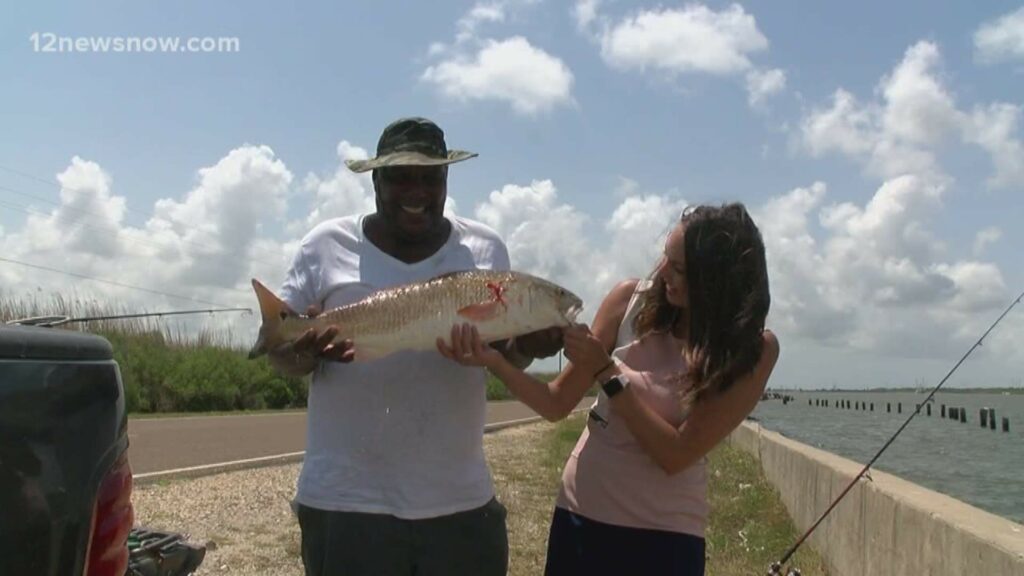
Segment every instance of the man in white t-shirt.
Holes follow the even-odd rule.
[[[308,333],[295,344],[271,353],[271,361],[282,373],[313,375],[309,393],[307,448],[294,502],[302,533],[302,557],[307,575],[362,574],[417,576],[468,574],[479,576],[506,574],[508,549],[504,507],[497,501],[481,443],[486,409],[486,381],[483,369],[459,366],[435,352],[400,352],[373,362],[352,363],[351,341],[331,346],[334,329]],[[389,125],[382,133],[374,159],[346,162],[354,172],[372,170],[377,212],[329,220],[315,227],[303,240],[281,290],[282,299],[294,310],[315,313],[357,301],[379,289],[425,280],[454,271],[472,269],[510,269],[507,247],[494,231],[479,222],[443,214],[447,193],[447,165],[477,156],[472,153],[447,149],[441,129],[424,118],[403,118]],[[561,348],[561,332],[556,328],[516,338],[513,345],[494,344],[523,368],[533,359],[553,355]]]

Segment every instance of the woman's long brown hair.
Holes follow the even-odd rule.
[[[762,332],[770,305],[770,297],[764,244],[758,229],[741,202],[718,206],[700,206],[687,210],[680,219],[684,232],[686,274],[689,302],[688,335],[684,351],[687,361],[686,377],[691,384],[687,402],[697,402],[709,395],[727,390],[738,378],[750,372],[759,360],[763,346]],[[656,276],[651,287],[641,295],[640,309],[634,320],[634,331],[639,337],[651,332],[671,330],[679,311],[666,298],[664,282]]]

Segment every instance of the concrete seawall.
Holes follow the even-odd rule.
[[[1024,575],[1024,526],[976,508],[953,498],[879,471],[871,470],[871,479],[862,479],[811,536],[810,541],[826,561],[834,576],[892,575],[897,576]],[[781,498],[800,531],[807,530],[864,465],[792,440],[747,421],[731,435],[730,442],[747,450],[758,458],[767,477],[780,492]]]

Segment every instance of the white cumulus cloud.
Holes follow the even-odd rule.
[[[560,59],[530,44],[528,40],[518,35],[501,41],[489,40],[472,56],[457,55],[427,68],[422,75],[423,80],[433,85],[442,96],[461,102],[488,100],[508,103],[518,114],[531,115],[550,111],[557,106],[572,102],[571,92],[574,79],[571,71]]]
[[[746,76],[746,85],[748,93],[748,103],[752,106],[757,106],[771,96],[779,93],[785,89],[786,81],[786,76],[784,71],[780,69],[761,70],[751,70]]]
[[[1002,236],[1002,231],[997,227],[987,227],[976,234],[974,243],[973,244],[973,252],[975,256],[980,256],[989,245],[998,242]]]
[[[355,173],[344,164],[345,160],[363,160],[369,157],[367,151],[346,141],[341,141],[336,148],[339,159],[339,164],[333,175],[325,178],[311,173],[306,176],[303,185],[305,190],[314,194],[312,202],[313,208],[300,228],[295,223],[291,229],[301,234],[301,230],[307,230],[319,223],[330,218],[374,210],[375,206],[372,179],[369,172]]]
[[[974,42],[976,58],[980,61],[987,64],[1011,60],[1024,61],[1024,6],[992,21],[981,25],[974,35]]]
[[[785,90],[786,75],[782,69],[760,69],[753,64],[750,57],[769,48],[769,42],[757,25],[756,18],[737,3],[718,11],[701,4],[690,4],[680,7],[640,10],[613,23],[609,17],[598,12],[599,5],[596,1],[578,0],[573,11],[579,29],[600,44],[601,57],[612,68],[624,71],[658,72],[671,77],[687,74],[705,74],[743,79],[748,93],[748,102],[753,108],[762,105],[768,97]],[[600,22],[600,28],[595,30],[594,22]]]
[[[495,0],[490,2],[477,2],[456,24],[457,32],[455,42],[450,46],[437,42],[431,44],[427,55],[435,62],[428,66],[420,76],[420,80],[433,87],[439,95],[446,99],[463,103],[474,101],[494,101],[509,104],[516,113],[528,116],[547,112],[559,106],[572,103],[573,74],[567,65],[558,57],[533,44],[520,34],[498,40],[480,33],[485,24],[504,23],[525,6],[535,4],[538,0]]]
[[[1002,274],[996,265],[981,261],[951,260],[931,229],[933,217],[941,210],[944,185],[917,176],[902,176],[884,182],[864,205],[851,202],[827,203],[827,186],[821,182],[777,196],[754,211],[766,242],[773,298],[770,324],[787,337],[887,356],[942,357],[954,352],[972,334],[977,338],[985,312],[1000,306],[1007,296]]]
[[[609,30],[602,39],[602,56],[612,66],[623,69],[642,69],[653,68],[673,72],[702,72],[724,75],[745,72],[752,66],[748,54],[768,49],[768,41],[757,27],[755,19],[737,4],[718,13],[702,5],[692,4],[684,7],[642,11],[621,21]]]
[[[1020,106],[1002,103],[978,105],[968,112],[959,108],[951,91],[944,83],[940,51],[934,43],[921,41],[908,48],[899,64],[879,81],[876,92],[880,97],[863,102],[841,87],[834,92],[830,105],[814,108],[801,120],[801,142],[811,154],[817,156],[835,152],[852,158],[861,163],[869,174],[886,180],[905,174],[916,174],[935,179],[945,178],[936,153],[949,143],[974,144],[989,153],[995,171],[988,183],[991,188],[1024,188],[1024,150],[1019,135]]]

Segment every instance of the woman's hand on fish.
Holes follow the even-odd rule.
[[[610,357],[603,344],[591,331],[586,324],[576,324],[563,329],[564,346],[563,350],[567,359],[579,368],[592,372],[599,370],[610,362]]]
[[[492,367],[504,360],[504,356],[498,351],[494,349],[482,340],[476,327],[470,324],[457,324],[452,327],[450,347],[442,338],[437,338],[437,349],[445,357],[465,366],[473,366]]]
[[[350,362],[354,359],[353,341],[347,339],[340,342],[333,342],[339,330],[332,326],[318,332],[316,329],[309,329],[293,343],[294,353],[345,363]],[[311,305],[306,312],[307,317],[315,317],[321,313],[321,309],[315,305]]]

